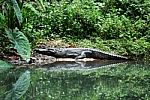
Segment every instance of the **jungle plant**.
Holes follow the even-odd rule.
[[[5,99],[6,100],[17,100],[22,97],[23,94],[25,94],[29,87],[30,83],[30,73],[31,72],[27,71],[23,73],[16,82],[13,86],[13,88],[9,91],[8,91],[6,96]]]
[[[0,6],[2,9],[0,12],[0,38],[2,46],[6,48],[7,47],[16,49],[22,59],[27,61],[28,62],[30,58],[30,45],[28,40],[26,36],[21,32],[23,19],[22,16],[21,9],[23,4],[23,0],[1,0],[0,2]],[[12,90],[8,91],[6,96],[5,99],[6,100],[17,100],[22,97],[23,94],[27,91],[30,84],[30,75],[29,71],[27,71],[21,76],[20,76],[16,83],[13,86]],[[5,70],[9,69],[13,67],[12,65],[4,61],[0,60],[0,71],[2,72]],[[9,41],[6,40],[10,39],[9,40]],[[9,48],[8,50],[10,50]],[[10,44],[12,45],[9,45]]]
[[[29,61],[30,55],[30,45],[28,40],[26,36],[21,32],[23,19],[22,16],[21,9],[23,5],[23,0],[1,0],[0,5],[1,8],[3,8],[0,14],[1,16],[0,15],[1,20],[0,21],[4,21],[5,23],[2,25],[0,30],[4,30],[2,31],[0,31],[1,32],[0,34],[6,33],[5,36],[6,37],[1,39],[7,39],[8,37],[9,41],[4,41],[4,42],[8,42],[7,46],[11,41],[12,45],[11,47],[9,44],[9,48],[13,48],[16,49],[19,54],[23,60]],[[1,43],[3,44],[3,42]]]
[[[14,83],[12,87],[13,87],[10,91],[6,91],[3,95],[6,97],[4,97],[5,99],[3,100],[17,100],[22,97],[23,94],[25,94],[29,87],[30,83],[30,72],[29,71],[25,71],[18,79],[15,84]],[[9,63],[8,63],[5,61],[0,60],[0,71],[1,75],[2,73],[6,73],[9,69],[10,70],[11,67],[12,69],[13,65]]]

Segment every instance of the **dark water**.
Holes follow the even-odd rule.
[[[74,67],[72,68],[68,68],[69,64],[67,66],[66,63],[57,64],[60,66],[54,66],[58,68],[55,68],[49,65],[41,66],[44,68],[33,68],[31,69],[27,68],[23,68],[15,69],[4,71],[0,73],[0,100],[3,100],[6,91],[10,90],[12,87],[12,85],[17,79],[25,70],[29,70],[31,73],[31,83],[29,88],[27,92],[23,96],[20,100],[150,100],[150,64],[147,62],[142,63],[136,62],[117,63],[119,64],[112,64],[111,62],[111,65],[107,64],[104,66],[106,64],[98,65],[101,67],[97,67],[98,63],[92,64],[79,64],[78,67],[74,65]],[[86,66],[82,66],[84,65],[88,65],[88,67]]]

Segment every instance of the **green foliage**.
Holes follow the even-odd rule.
[[[0,69],[3,68],[11,68],[13,66],[5,61],[0,60]]]
[[[9,39],[13,44],[13,48],[15,48],[19,54],[24,60],[29,61],[30,57],[30,45],[28,40],[22,32],[20,32],[17,28],[13,30],[8,29],[10,30],[6,30],[6,33]]]
[[[2,34],[0,38],[0,40],[4,40],[1,44],[3,47],[5,44],[5,49],[8,45],[10,49],[11,48],[9,44],[10,44],[11,41],[12,44],[13,44],[13,48],[15,48],[18,52],[19,54],[24,60],[29,61],[30,57],[30,45],[28,40],[26,36],[20,31],[22,27],[23,18],[22,17],[21,8],[23,1],[17,0],[9,0],[5,1],[5,0],[1,2],[0,5],[3,9],[0,14],[0,22],[4,22],[1,24],[0,25],[0,34]],[[7,36],[9,40],[10,40],[10,42],[7,39],[5,39]],[[6,34],[4,36],[4,34],[6,30]],[[3,50],[5,50],[4,48]]]
[[[47,2],[45,4],[46,12],[42,12],[42,16],[36,16],[36,18],[32,11],[27,10],[28,13],[25,13],[25,18],[29,14],[35,17],[31,17],[30,15],[29,23],[28,24],[32,25],[32,32],[36,31],[37,32],[41,32],[41,35],[44,36],[50,36],[57,35],[66,36],[70,35],[77,36],[86,36],[82,33],[88,34],[88,35],[92,34],[91,30],[93,30],[94,33],[96,29],[96,26],[92,23],[96,23],[97,17],[99,14],[100,15],[98,11],[94,6],[92,8],[93,2],[91,1],[87,2],[80,2],[80,0],[74,1],[71,3],[67,1],[63,0],[59,2],[53,2],[52,4],[48,5]],[[37,6],[38,4],[36,5],[32,4],[32,6]],[[39,11],[38,8],[34,8]],[[89,6],[85,5],[88,4]],[[97,13],[98,15],[96,15]],[[33,10],[33,7],[32,8]],[[37,19],[39,20],[36,20]]]
[[[46,10],[45,7],[43,0],[36,0],[36,1],[38,4],[41,10],[45,11]]]
[[[139,56],[147,55],[149,52],[149,40],[150,38],[149,33],[150,27],[149,20],[150,16],[149,5],[150,2],[147,0],[142,1],[140,0],[137,1],[133,0],[130,1],[126,0],[97,0],[93,1],[85,0],[86,1],[80,0],[73,0],[72,2],[65,0],[64,0],[57,2],[53,2],[50,6],[46,6],[47,10],[48,13],[42,13],[49,16],[45,17],[41,17],[43,18],[42,25],[43,27],[45,24],[45,31],[42,31],[44,36],[49,36],[54,37],[52,36],[58,35],[61,37],[65,37],[67,40],[66,36],[76,41],[77,40],[78,41],[77,45],[84,47],[88,47],[99,48],[103,50],[108,50],[112,51],[112,50],[122,55]],[[95,42],[96,39],[93,41],[94,36],[95,37],[101,38],[99,40]],[[37,27],[37,31],[44,30]],[[111,40],[112,41],[111,44],[109,44]]]
[[[16,0],[11,0],[13,7],[15,13],[18,20],[20,24],[23,22],[22,15],[20,8]]]
[[[4,24],[1,26],[5,26],[5,28],[9,28],[14,29],[16,27],[18,27],[20,30],[22,26],[21,27],[23,20],[21,11],[22,1],[18,0],[3,0],[2,2],[1,0],[0,7],[4,9],[1,10],[1,12],[5,19]]]
[[[1,12],[0,14],[0,28],[2,28],[5,21],[5,17]]]
[[[12,29],[16,27],[26,35],[33,47],[39,39],[55,38],[59,37],[60,38],[65,38],[68,42],[68,39],[72,39],[72,41],[77,43],[78,47],[86,47],[99,48],[103,50],[111,51],[116,52],[120,54],[134,56],[132,55],[140,56],[144,55],[148,55],[149,51],[150,35],[150,0],[54,0],[49,2],[42,0],[38,0],[34,1],[30,0],[23,2],[20,0],[10,0],[10,2],[3,1],[0,5],[4,4],[5,10],[0,13],[0,22],[3,22],[0,25],[3,29],[0,33],[3,32],[5,27]],[[24,19],[22,21],[21,12]],[[19,23],[23,21],[22,25]]]
[[[33,11],[33,13],[34,13],[39,16],[40,15],[40,12],[33,7],[33,5],[31,3],[27,3],[24,6],[26,9],[29,9],[29,11]],[[24,13],[26,13],[27,14],[27,12],[25,10]],[[27,15],[26,16],[27,17]],[[27,11],[28,11],[28,10]]]
[[[43,17],[39,16],[36,18],[40,18],[42,19],[40,23],[39,22],[35,22],[37,26],[35,30],[41,31],[40,30],[42,29],[37,27],[41,26],[45,26],[45,30],[43,31],[43,35],[50,36],[54,35],[52,34],[57,34],[61,36],[76,36],[79,38],[83,38],[87,37],[88,38],[91,36],[99,36],[103,39],[122,38],[132,38],[137,36],[137,38],[144,36],[145,32],[145,31],[148,27],[146,26],[148,22],[145,21],[150,19],[148,19],[148,13],[140,14],[142,13],[139,14],[140,18],[139,16],[136,20],[128,18],[130,17],[125,13],[121,13],[120,8],[118,8],[120,2],[124,5],[128,4],[132,6],[133,4],[134,6],[134,2],[124,1],[126,0],[120,1],[110,0],[106,1],[99,1],[95,2],[90,0],[81,1],[83,0],[73,0],[72,2],[65,0],[64,0],[57,2],[53,2],[49,5],[44,5],[47,9],[47,11],[43,13]],[[147,4],[145,0],[142,5],[147,8],[148,4],[148,2]],[[147,19],[143,19],[142,16],[143,18],[146,14],[147,18]],[[136,29],[140,24],[141,28],[140,29]],[[135,12],[134,11],[133,9],[129,9],[125,8],[128,10],[133,10],[133,11],[130,12]],[[139,25],[137,26],[136,22],[137,23],[138,21]],[[148,9],[142,9],[148,11]],[[137,5],[142,2],[137,3]],[[138,34],[143,34],[142,36]],[[108,12],[105,10],[109,10]],[[107,8],[104,7],[109,7]],[[128,12],[129,12],[129,11],[125,11]]]
[[[5,100],[17,100],[24,94],[25,94],[29,87],[30,83],[30,73],[31,72],[27,71],[21,75],[17,81],[13,86],[12,90],[8,92],[8,93],[5,98]]]
[[[56,4],[55,3],[53,8],[53,6],[50,7],[51,11],[52,12],[48,15],[51,17],[49,22],[46,24],[50,24],[50,29],[51,29],[50,33],[53,34],[59,34],[61,36],[66,36],[68,35],[73,36],[77,36],[78,38],[89,37],[90,35],[94,35],[95,32],[96,34],[97,28],[97,22],[101,17],[101,13],[100,13],[98,8],[94,7],[94,5],[92,1],[91,0],[88,2],[77,0],[75,0],[71,3],[69,5],[67,1],[61,1],[60,3]]]
[[[147,41],[143,38],[136,40],[127,40],[127,39],[115,41],[116,40],[110,40],[106,42],[106,46],[110,47],[110,49],[115,51],[119,53],[119,54],[126,55],[137,58],[142,58],[148,56],[148,55],[150,51],[149,52],[150,45],[149,47],[150,43],[149,42],[145,42]]]
[[[45,10],[45,6],[47,6],[43,4],[45,3],[41,0],[37,0],[34,2],[25,2],[23,6],[22,12],[23,12],[24,19],[26,19],[25,22],[23,30],[24,34],[28,37],[29,41],[32,42],[32,46],[34,46],[39,39],[44,38],[43,35],[43,31],[48,31],[48,29],[44,30],[39,30],[36,28],[40,28],[40,29],[45,27],[47,25],[43,24],[42,20],[45,19],[46,15],[43,13]]]
[[[108,46],[104,43],[106,42],[101,39],[97,37],[98,38],[92,39],[86,39],[78,40],[68,39],[69,44],[70,43],[73,43],[77,45],[77,47],[81,48],[85,47],[83,48],[96,48],[104,51],[108,51],[111,52],[109,46]]]

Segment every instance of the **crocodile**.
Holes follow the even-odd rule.
[[[38,53],[45,55],[52,56],[56,58],[75,58],[77,61],[77,59],[88,58],[100,59],[113,60],[128,60],[128,58],[126,57],[114,54],[102,51],[98,49],[84,48],[37,48],[34,50]]]

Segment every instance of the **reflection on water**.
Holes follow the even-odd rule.
[[[111,66],[115,64],[127,63],[126,62],[128,61],[120,60],[95,60],[93,61],[85,61],[87,62],[81,61],[76,62],[74,61],[60,61],[48,64],[42,65],[42,68],[45,68],[51,71],[66,70],[88,70],[99,69],[101,66],[101,68],[104,67],[108,67],[108,65],[112,65]]]
[[[54,70],[54,66],[47,65],[43,66],[45,68],[29,69],[31,73],[31,84],[29,89],[27,93],[23,96],[21,100],[149,100],[150,98],[150,67],[149,63],[141,63],[131,62],[129,63],[123,63],[110,65],[106,64],[109,67],[94,67],[90,64],[90,67],[86,67],[82,68],[84,70],[74,70],[70,69],[66,70],[70,66],[66,66],[66,64],[58,64],[60,66],[55,69],[57,69],[61,68],[62,70],[56,71],[58,70]],[[17,79],[27,68],[22,68],[18,69],[9,71],[6,71],[0,74],[0,100],[4,98],[4,93],[10,89],[12,85]],[[63,65],[65,65],[65,69],[64,71],[62,66]],[[78,66],[78,68],[84,67],[82,66]],[[47,69],[46,66],[50,66]],[[87,69],[91,69],[92,70],[87,70]]]

